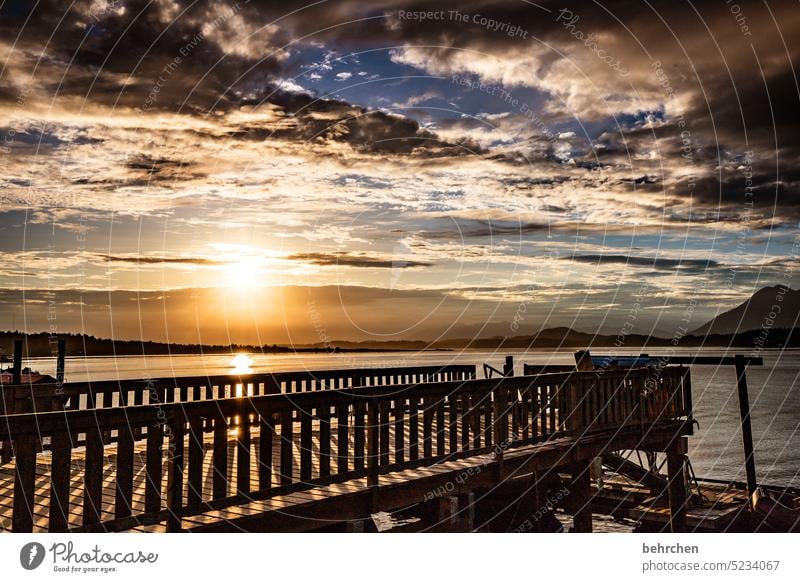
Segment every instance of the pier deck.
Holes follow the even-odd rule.
[[[598,374],[577,372],[481,380],[463,379],[440,382],[362,386],[287,394],[272,393],[214,399],[11,415],[2,416],[0,439],[10,442],[14,457],[0,467],[0,528],[15,531],[297,531],[368,518],[371,514],[431,500],[439,490],[454,495],[490,488],[518,476],[567,469],[575,473],[574,498],[589,497],[588,466],[601,453],[627,449],[662,450],[681,460],[676,443],[690,433],[688,369],[676,367],[663,370],[656,376],[644,369]],[[585,514],[576,519],[576,530],[587,529]]]

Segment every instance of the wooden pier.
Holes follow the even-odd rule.
[[[539,370],[538,374],[478,380],[473,366],[334,371],[27,386],[6,388],[6,409],[0,419],[0,442],[6,442],[7,459],[0,467],[0,528],[6,531],[305,531],[331,527],[355,529],[372,515],[417,505],[433,509],[437,520],[473,529],[470,503],[501,485],[522,478],[543,483],[563,470],[569,473],[575,531],[592,531],[590,463],[602,454],[623,450],[665,451],[669,460],[669,516],[674,532],[686,527],[685,436],[692,434],[690,369],[680,366],[597,372]]]

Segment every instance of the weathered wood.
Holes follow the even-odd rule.
[[[12,516],[12,532],[28,533],[33,531],[33,515],[35,488],[36,458],[36,451],[37,447],[36,440],[32,438],[24,438],[13,441],[13,449],[15,460],[14,501]]]
[[[167,523],[167,532],[181,532],[181,522],[183,511],[182,497],[184,478],[184,450],[185,422],[181,416],[172,420],[169,424],[169,453],[167,467],[168,472],[167,479],[167,508],[168,512]]]
[[[292,412],[285,412],[280,415],[281,423],[280,456],[280,484],[283,486],[289,485],[293,479],[293,433]]]
[[[311,480],[312,475],[312,421],[311,410],[300,410],[301,417],[300,448],[300,480],[305,481]]]
[[[160,421],[148,426],[147,433],[145,471],[146,469],[145,492],[145,512],[156,512],[161,509],[162,495],[161,491],[162,479],[162,452],[164,433],[164,426]]]
[[[204,456],[203,435],[203,417],[194,417],[190,420],[189,427],[188,450],[188,473],[187,506],[191,508],[195,508],[200,506],[202,502],[203,476],[203,460]]]
[[[405,398],[399,398],[394,401],[393,415],[394,419],[394,435],[395,441],[394,445],[395,455],[394,463],[401,464],[405,461],[405,419],[406,411]]]
[[[134,436],[132,427],[128,426],[119,427],[116,467],[116,490],[114,512],[115,518],[129,517],[132,513],[132,506],[134,470]]]
[[[445,403],[444,398],[439,398],[435,405],[436,415],[436,433],[437,455],[441,456],[445,455],[446,449],[446,437],[445,408]]]
[[[379,465],[379,436],[380,432],[379,421],[379,403],[372,400],[367,404],[367,413],[368,417],[367,424],[367,440],[368,450],[367,454],[368,476],[368,485],[374,487],[378,485]]]
[[[427,397],[423,399],[423,429],[422,433],[423,441],[423,458],[428,458],[433,456],[433,422],[435,411],[433,407],[431,399]]]
[[[366,441],[365,426],[366,407],[363,401],[357,401],[354,405],[354,468],[356,471],[363,470],[365,466],[365,445]]]
[[[72,454],[72,448],[71,435],[65,431],[51,436],[51,482],[49,512],[49,531],[56,532],[66,530],[69,526],[70,502],[70,489]]]
[[[573,468],[569,499],[573,516],[573,531],[577,533],[592,533],[591,486],[589,464],[576,464]]]
[[[104,447],[102,430],[98,427],[86,431],[85,465],[84,476],[83,525],[93,525],[101,522],[103,476],[104,470]]]
[[[213,430],[212,495],[213,499],[219,499],[227,497],[229,489],[228,468],[228,427],[227,420],[224,415],[219,414],[213,419],[214,425]]]
[[[669,496],[670,512],[669,525],[671,533],[682,533],[686,531],[686,519],[688,498],[687,493],[685,468],[687,459],[685,437],[680,437],[667,450],[667,469],[669,484]]]
[[[735,355],[735,366],[737,382],[737,388],[740,413],[742,438],[745,460],[746,477],[748,486],[748,491],[751,498],[756,493],[757,486],[752,431],[748,389],[746,375],[746,367],[747,363],[744,356],[740,355]]]
[[[186,482],[178,505],[181,512],[203,505],[204,448],[200,440],[206,431],[214,430],[214,453],[207,462],[220,470],[221,478],[214,476],[214,507],[235,502],[236,494],[273,496],[271,459],[272,445],[262,447],[275,431],[266,429],[264,419],[280,419],[281,436],[279,492],[296,495],[298,491],[320,486],[320,482],[341,481],[367,476],[370,483],[376,484],[375,468],[383,472],[426,465],[419,455],[419,401],[423,399],[423,456],[439,462],[445,454],[459,459],[470,455],[469,444],[485,453],[494,440],[503,460],[502,450],[518,445],[528,423],[528,402],[533,416],[533,398],[535,393],[548,437],[561,427],[571,434],[591,437],[590,427],[621,422],[616,410],[624,403],[617,382],[628,376],[631,388],[623,392],[627,398],[642,385],[645,375],[635,370],[622,373],[609,372],[599,383],[595,374],[561,374],[545,377],[525,377],[395,386],[391,392],[376,383],[395,383],[407,379],[401,375],[370,374],[367,381],[375,387],[330,389],[337,384],[324,377],[317,383],[301,383],[298,394],[276,394],[211,401],[200,399],[200,384],[187,385],[187,403],[151,405],[106,408],[108,391],[98,391],[100,410],[10,415],[0,423],[0,439],[39,435],[55,450],[59,448],[54,435],[87,434],[88,458],[100,451],[99,471],[81,476],[95,493],[80,492],[84,498],[96,494],[96,480],[103,477],[103,444],[91,434],[110,433],[118,442],[117,454],[110,454],[103,492],[107,501],[97,522],[90,515],[85,526],[100,529],[112,527],[109,512],[118,520],[137,519],[142,506],[126,514],[120,508],[135,505],[135,491],[128,492],[131,445],[139,427],[148,427],[144,510],[152,520],[161,509],[162,417],[189,433],[186,471],[174,474]],[[641,421],[655,423],[678,416],[686,407],[673,395],[685,389],[682,369],[677,375],[668,369],[655,387]],[[250,433],[254,412],[258,412],[259,436],[258,490],[250,491]],[[232,493],[227,486],[228,456],[232,432],[222,419],[230,419],[237,432],[234,449],[248,457],[237,458],[237,486]],[[330,411],[336,410],[337,434],[337,475],[330,476],[331,434]],[[564,423],[575,409],[582,409],[585,417],[598,416],[598,422]],[[301,481],[293,474],[292,459],[300,443],[300,466]],[[242,389],[254,394],[266,391],[260,384],[242,384]],[[135,397],[135,391],[119,392],[122,404]],[[509,439],[509,414],[514,414],[515,434]],[[570,398],[568,389],[575,384],[582,398]],[[349,411],[353,406],[355,427],[351,436]],[[368,401],[374,418],[363,420]],[[55,495],[52,487],[44,490],[45,501]],[[169,467],[172,472],[174,451],[169,450]],[[452,380],[453,373],[441,374],[442,380]],[[405,451],[405,430],[409,431],[407,455]],[[180,527],[180,520],[173,519],[170,528]],[[293,415],[297,415],[299,427],[293,427]],[[157,475],[157,485],[150,483],[151,475]],[[353,437],[354,447],[348,448],[348,437]],[[293,432],[299,430],[299,442],[295,440]],[[480,433],[486,439],[481,448]],[[369,471],[363,471],[369,458]],[[114,494],[114,476],[118,487]],[[395,477],[380,478],[391,482]]]
[[[336,407],[337,425],[337,473],[341,474],[346,473],[348,469],[349,433],[348,424],[349,410],[349,406],[345,404]]]
[[[386,466],[389,464],[390,452],[390,436],[391,432],[390,419],[390,401],[384,400],[378,404],[379,416],[379,429],[380,437],[379,447],[380,451],[379,462],[380,466]]]
[[[448,425],[449,447],[448,453],[453,454],[457,453],[459,449],[459,437],[458,433],[459,413],[459,405],[460,395],[454,394],[448,399]]]
[[[238,402],[238,423],[236,437],[237,470],[236,487],[237,495],[247,495],[251,492],[250,476],[251,454],[251,426],[249,417],[250,413],[247,398],[241,398]]]
[[[418,399],[415,397],[410,397],[408,401],[409,417],[409,460],[416,461],[419,457],[419,422]]]
[[[272,486],[273,460],[272,455],[274,431],[273,422],[269,415],[261,415],[259,425],[259,455],[258,459],[259,491],[268,491]]]
[[[330,476],[331,472],[331,409],[330,405],[323,405],[317,409],[317,413],[319,420],[319,477],[324,478]]]
[[[327,370],[323,372],[306,371],[243,375],[238,377],[244,393],[252,385],[254,394],[273,394],[281,392],[281,386],[286,386],[286,393],[333,390],[366,385],[363,379],[370,377],[372,386],[391,385],[397,378],[415,375],[433,378],[438,371],[443,376],[475,377],[475,365],[447,365],[404,368],[389,368],[381,370],[357,369]],[[69,409],[80,409],[95,408],[98,401],[97,394],[131,392],[134,397],[134,403],[142,405],[144,393],[151,393],[150,401],[163,404],[179,402],[199,401],[225,397],[226,387],[232,389],[230,375],[208,377],[202,376],[156,378],[104,381],[58,383],[64,398],[70,402]],[[80,396],[86,396],[86,403],[80,406],[78,402]],[[103,407],[111,406],[109,399],[109,405],[104,402]],[[213,387],[218,389],[215,397]],[[264,391],[258,388],[264,385]]]

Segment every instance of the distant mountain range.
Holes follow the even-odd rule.
[[[149,341],[103,339],[81,334],[62,334],[57,336],[66,339],[67,356],[151,355],[160,354],[218,354],[238,352],[289,353],[293,352],[326,353],[345,351],[432,350],[445,350],[471,348],[487,349],[506,348],[510,349],[549,348],[607,347],[615,345],[618,336],[580,332],[566,327],[543,329],[533,334],[508,337],[503,335],[447,338],[432,343],[425,341],[336,341],[325,344],[292,346],[272,345],[257,346],[244,344],[227,345],[172,344]],[[678,345],[686,347],[701,346],[753,348],[800,347],[800,331],[795,329],[800,315],[800,291],[779,285],[761,289],[741,305],[716,317],[679,340]],[[45,333],[23,334],[19,332],[0,332],[0,354],[11,355],[15,338],[26,337],[26,357],[46,357],[55,355],[55,338]],[[625,337],[624,348],[662,347],[674,345],[672,338],[630,334]]]
[[[797,327],[800,314],[800,290],[794,290],[783,285],[761,288],[752,297],[733,309],[723,313],[693,331],[691,335],[702,336],[716,334],[734,334],[756,330],[767,329],[793,329]]]

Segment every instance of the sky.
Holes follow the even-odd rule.
[[[795,69],[800,49],[800,5],[794,0],[754,2],[622,1],[331,1],[304,2],[128,0],[0,1],[0,329],[87,333],[103,337],[210,343],[310,343],[523,335],[559,325],[599,333],[684,334],[771,284],[798,286],[797,255],[800,249],[800,90]]]

